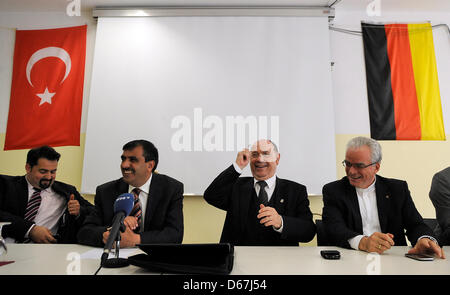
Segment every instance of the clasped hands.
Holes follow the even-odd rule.
[[[364,236],[359,243],[359,249],[368,252],[375,252],[380,254],[394,246],[393,235],[389,233],[383,234],[385,233],[375,232],[370,237]],[[426,238],[419,239],[414,247],[407,252],[410,254],[433,254],[439,258],[445,259],[445,254],[442,248],[430,239]]]
[[[141,243],[141,239],[139,234],[134,233],[134,231],[138,226],[138,221],[136,217],[132,216],[128,216],[124,219],[125,231],[124,233],[120,232],[121,237],[120,244],[120,248],[134,247],[136,244],[140,244]],[[110,233],[109,230],[108,230],[103,233],[103,242],[105,245],[107,241]],[[115,244],[113,244],[114,248]]]

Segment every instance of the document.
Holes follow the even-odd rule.
[[[104,250],[101,248],[97,248],[90,250],[81,254],[81,259],[100,259],[102,255]],[[119,249],[119,257],[122,258],[127,258],[132,255],[137,254],[141,252],[138,248],[127,248],[123,249]],[[110,253],[108,258],[114,258],[115,256],[115,250],[112,250]]]

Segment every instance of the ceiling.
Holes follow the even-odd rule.
[[[80,1],[82,11],[91,10],[96,7],[127,6],[328,6],[333,4],[336,9],[356,10],[365,9],[370,2],[377,1],[381,4],[382,9],[387,9],[395,11],[448,11],[450,14],[450,0],[0,0],[0,12],[28,12],[32,11],[49,12],[66,11],[66,7],[73,1]]]
[[[80,2],[82,10],[90,10],[96,7],[127,6],[127,7],[138,6],[222,6],[305,6],[327,6],[335,1],[333,0],[77,0]],[[66,7],[72,0],[0,0],[0,11],[12,12],[15,11],[19,12],[26,11],[65,11]]]

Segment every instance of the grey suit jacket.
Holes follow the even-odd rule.
[[[438,222],[439,228],[436,230],[439,235],[439,241],[441,245],[450,245],[450,167],[449,167],[435,174],[432,180],[431,188],[429,194],[429,196],[435,208],[436,212],[436,217]]]

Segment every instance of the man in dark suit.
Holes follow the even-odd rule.
[[[27,155],[25,176],[12,176],[0,175],[0,221],[12,223],[3,227],[2,235],[7,241],[45,243],[76,243],[76,235],[83,222],[85,217],[94,206],[80,196],[75,187],[55,180],[58,163],[60,156],[53,148],[45,146],[29,150]]]
[[[238,153],[236,162],[220,174],[209,186],[204,193],[204,199],[210,204],[220,209],[227,211],[220,242],[228,242],[234,245],[279,246],[298,246],[298,242],[309,242],[315,236],[315,225],[312,219],[312,214],[309,208],[306,187],[293,181],[277,178],[276,169],[280,159],[280,155],[275,144],[268,140],[259,140],[250,150],[246,149]],[[241,172],[249,163],[253,177],[240,177]]]
[[[375,174],[379,171],[382,156],[381,147],[378,142],[372,139],[363,137],[358,137],[348,141],[344,164],[347,176],[337,181],[327,184],[323,188],[323,223],[330,240],[337,246],[372,252],[382,253],[395,245],[406,245],[404,230],[413,247],[408,253],[434,253],[439,257],[444,258],[444,253],[433,236],[433,232],[423,221],[422,217],[416,209],[405,181],[385,178]]]
[[[129,216],[124,219],[125,232],[121,233],[120,248],[132,247],[138,244],[163,243],[181,243],[183,238],[183,214],[182,210],[183,194],[183,184],[173,178],[154,172],[158,163],[158,151],[152,143],[145,140],[134,140],[124,145],[121,160],[121,166],[122,178],[97,186],[95,198],[95,211],[87,217],[84,225],[78,235],[78,243],[99,247],[103,247],[109,236],[108,228],[112,223],[114,215],[114,204],[117,197],[123,193],[133,193],[135,197],[135,205]]]
[[[429,198],[430,198],[435,208],[436,212],[436,217],[438,224],[437,229],[436,229],[439,235],[439,240],[442,245],[450,245],[450,167],[436,173],[433,177],[432,182],[429,194]]]

